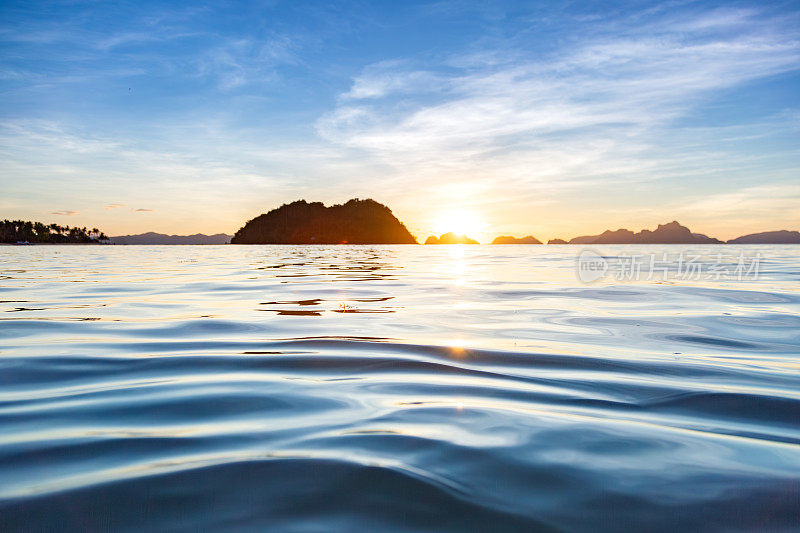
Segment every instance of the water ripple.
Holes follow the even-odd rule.
[[[85,256],[82,247],[36,247],[9,250],[14,268],[4,268],[0,291],[19,294],[0,301],[0,530],[354,530],[558,530],[793,529],[800,520],[800,301],[790,264],[800,258],[790,247],[762,250],[773,266],[759,281],[585,286],[576,281],[570,250],[475,247],[106,247]]]

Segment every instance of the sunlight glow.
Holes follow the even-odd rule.
[[[433,223],[434,232],[439,235],[449,232],[466,235],[473,238],[477,235],[483,234],[486,231],[487,225],[481,216],[477,213],[472,211],[462,209],[444,211],[438,214]]]

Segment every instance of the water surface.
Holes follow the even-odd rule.
[[[757,279],[605,279],[583,284],[576,275],[577,246],[39,246],[0,248],[0,529],[5,530],[335,530],[620,530],[624,529],[791,530],[800,522],[800,246],[596,247],[605,258],[635,253],[692,252],[711,265],[721,250],[762,254]]]

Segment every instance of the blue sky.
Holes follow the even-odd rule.
[[[142,3],[4,2],[0,8],[0,193],[1,216],[99,227],[111,234],[151,231],[178,233],[235,231],[244,221],[279,204],[302,197],[328,203],[369,196],[388,204],[421,240],[433,231],[468,229],[482,238],[502,233],[565,237],[617,227],[639,229],[676,219],[696,230],[724,238],[751,231],[800,228],[800,9],[798,2],[574,2],[555,6],[550,2],[278,2]]]

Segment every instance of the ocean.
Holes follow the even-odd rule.
[[[800,524],[800,246],[33,246],[0,248],[0,531],[197,531],[442,531],[793,530]]]

